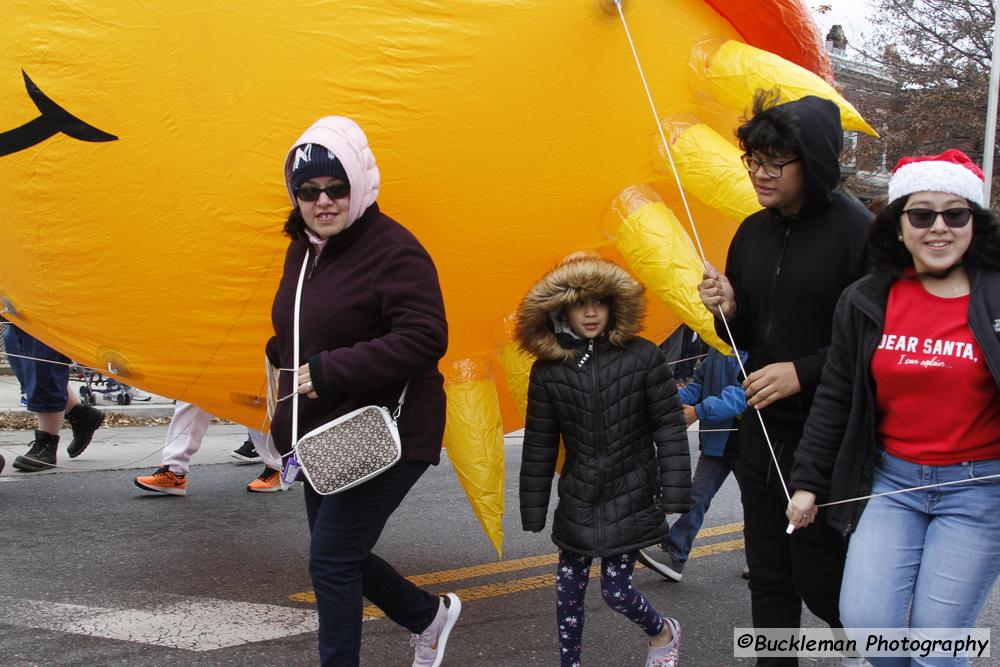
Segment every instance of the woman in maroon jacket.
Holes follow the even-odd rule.
[[[281,373],[277,395],[299,401],[297,433],[303,434],[328,421],[366,405],[394,406],[408,380],[409,386],[398,423],[402,447],[401,461],[375,478],[338,494],[321,496],[305,482],[306,507],[311,534],[310,567],[319,613],[319,648],[322,665],[359,665],[363,596],[414,634],[415,667],[437,667],[443,658],[446,640],[460,613],[461,603],[453,593],[441,598],[417,588],[372,551],[387,520],[428,466],[439,462],[445,415],[443,379],[436,366],[447,347],[447,328],[438,277],[432,259],[413,235],[378,209],[379,172],[362,129],[347,118],[329,117],[318,120],[295,142],[285,161],[286,185],[294,207],[283,230],[291,237],[283,274],[271,311],[275,335],[267,344],[268,360],[277,368],[291,368],[294,363],[294,306],[301,267],[306,259],[310,263],[302,288],[299,330],[300,366],[295,373]],[[291,451],[292,401],[277,404],[271,429],[277,447],[283,454]]]

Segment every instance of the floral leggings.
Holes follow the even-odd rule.
[[[561,667],[580,667],[580,661],[584,615],[584,599],[588,583],[592,558],[561,550],[556,579],[557,599],[557,614]],[[603,598],[612,609],[621,613],[638,625],[651,637],[660,633],[664,626],[664,619],[637,589],[631,587],[637,553],[625,553],[601,559],[601,588]]]

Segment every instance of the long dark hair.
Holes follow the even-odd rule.
[[[873,267],[877,269],[888,270],[898,273],[913,265],[913,259],[910,253],[898,238],[903,210],[909,197],[908,195],[896,199],[885,206],[877,215],[869,230],[869,245]],[[962,261],[963,265],[973,267],[1000,270],[1000,226],[995,215],[989,210],[969,201],[972,214],[973,233],[971,241]]]
[[[283,228],[283,233],[294,240],[298,240],[304,238],[306,225],[300,211],[299,207],[295,206],[290,212]]]

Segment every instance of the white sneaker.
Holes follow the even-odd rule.
[[[654,647],[649,644],[645,666],[647,667],[677,667],[679,663],[679,649],[681,641],[681,628],[679,622],[671,618],[664,617],[664,622],[669,625],[672,635],[672,639],[670,643],[662,647]]]
[[[428,627],[421,633],[412,635],[410,643],[415,649],[415,653],[412,667],[439,667],[443,659],[448,638],[453,627],[457,621],[461,612],[461,600],[453,593],[448,593],[440,601],[438,610],[434,619]]]
[[[152,395],[140,389],[133,387],[129,387],[127,390],[131,397],[132,401],[136,401],[145,402],[151,400]]]

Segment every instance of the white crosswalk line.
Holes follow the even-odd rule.
[[[117,609],[22,599],[0,596],[0,624],[33,628],[196,651],[207,651],[317,631],[316,610],[196,597],[175,599],[162,606],[143,608]]]

